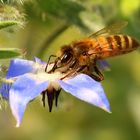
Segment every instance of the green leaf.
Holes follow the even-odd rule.
[[[20,22],[15,20],[8,20],[6,21],[0,21],[0,29],[2,29],[13,25],[17,25],[21,23]]]
[[[21,50],[16,48],[0,48],[0,59],[7,59],[16,57],[22,55]]]
[[[22,27],[24,24],[25,19],[23,14],[18,11],[19,10],[14,7],[9,5],[4,4],[0,4],[0,29],[8,27],[14,25],[18,25]]]
[[[59,18],[63,20],[65,20],[68,22],[66,23],[72,24],[70,23],[75,24],[79,26],[84,27],[85,27],[85,26],[79,16],[81,12],[85,10],[85,7],[81,4],[75,1],[69,0],[48,0],[44,1],[40,0],[37,0],[38,3],[37,3],[40,8],[41,10],[42,8],[42,12],[47,12],[47,14],[49,14],[57,18]]]

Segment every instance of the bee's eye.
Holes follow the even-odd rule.
[[[82,52],[82,55],[85,56],[88,54],[86,52]]]
[[[65,63],[71,59],[72,58],[72,54],[68,52],[67,52],[62,56],[61,61],[61,63]]]

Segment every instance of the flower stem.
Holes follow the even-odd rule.
[[[45,51],[47,47],[48,48],[50,45],[57,37],[58,36],[68,28],[70,26],[67,24],[65,24],[63,25],[55,31],[52,33],[54,34],[52,34],[48,37],[46,39],[40,48],[41,48],[38,52],[38,56],[43,56],[45,53],[44,49]]]

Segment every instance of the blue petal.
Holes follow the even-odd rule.
[[[9,84],[4,83],[1,85],[0,92],[0,93],[2,97],[3,98],[7,100],[9,100],[9,92],[11,85]]]
[[[74,96],[82,100],[92,104],[103,109],[108,112],[110,112],[110,106],[106,96],[102,87],[100,83],[94,80],[90,77],[89,76],[84,74],[80,74],[73,78],[66,81],[62,81],[60,80],[58,81],[61,86],[65,91],[70,93]]]
[[[35,62],[41,64],[45,65],[48,64],[37,57],[34,57]]]
[[[19,58],[11,60],[10,65],[8,71],[6,75],[6,78],[9,78],[21,75],[26,73],[35,71],[35,63],[32,61],[25,60],[23,59],[17,59]],[[10,85],[6,83],[2,83],[0,90],[0,93],[4,99],[8,100],[9,98],[9,93]]]
[[[16,126],[19,127],[21,123],[24,112],[28,103],[35,98],[43,91],[48,87],[48,83],[49,83],[48,81],[42,82],[36,81],[29,76],[29,74],[21,76],[20,76],[18,80],[13,84],[9,92],[10,96],[9,94],[9,100],[11,109],[14,116],[16,118],[17,124]]]
[[[110,71],[110,67],[108,62],[105,60],[99,60],[95,63],[97,63],[97,66],[100,70],[105,71]]]
[[[16,59],[11,60],[10,65],[8,71],[6,75],[7,78],[18,76],[23,74],[36,71],[35,64],[35,62],[22,59],[20,59],[16,58]]]

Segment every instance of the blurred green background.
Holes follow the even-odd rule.
[[[9,107],[0,111],[0,140],[53,140],[113,140],[140,140],[140,55],[139,50],[129,54],[118,57],[112,58],[108,60],[111,67],[111,72],[105,72],[105,79],[102,83],[111,105],[112,114],[109,114],[89,104],[72,97],[70,94],[62,92],[59,99],[59,104],[57,108],[54,107],[52,113],[49,113],[48,108],[42,108],[41,98],[39,98],[28,105],[20,128],[12,127],[16,124]],[[74,40],[87,36],[91,33],[96,31],[113,22],[125,20],[129,22],[128,26],[124,29],[123,33],[130,35],[140,41],[140,0],[17,0],[3,0],[0,7],[7,6],[14,7],[19,12],[18,14],[25,17],[23,28],[15,26],[4,29],[0,31],[0,47],[10,47],[19,48],[26,51],[26,58],[31,59],[35,56],[40,57],[46,62],[50,54],[55,54],[62,45],[69,43]],[[8,64],[10,60],[3,60],[4,64]]]

